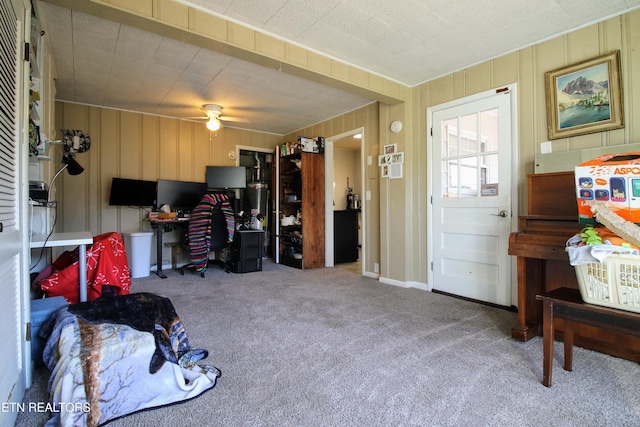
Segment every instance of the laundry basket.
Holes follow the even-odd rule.
[[[593,263],[577,265],[575,267],[580,293],[583,300],[587,303],[615,308],[640,313],[640,256],[634,255],[621,255],[613,254],[608,256],[604,263]]]

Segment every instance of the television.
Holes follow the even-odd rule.
[[[246,188],[246,167],[213,166],[206,166],[206,178],[207,188],[211,190],[220,189],[231,189]]]
[[[157,191],[157,207],[167,204],[173,211],[182,210],[190,211],[195,208],[207,191],[207,184],[199,182],[192,182],[169,180],[158,180]]]
[[[156,181],[150,181],[113,177],[110,190],[109,205],[114,206],[149,207],[156,207]]]

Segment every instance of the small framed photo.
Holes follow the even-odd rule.
[[[392,161],[392,155],[390,154],[382,154],[384,155],[379,155],[378,160],[378,166],[382,166],[390,164]]]
[[[397,153],[391,154],[391,162],[392,164],[397,163],[404,163],[404,152],[399,152]]]
[[[390,165],[383,165],[381,168],[381,177],[384,178],[388,178],[389,176],[389,171]]]
[[[384,154],[392,154],[397,152],[397,144],[386,144],[388,145],[384,145]]]
[[[620,51],[615,51],[608,54],[545,73],[545,79],[547,103],[548,133],[549,139],[556,139],[597,132],[601,132],[624,127],[623,104],[620,70]]]

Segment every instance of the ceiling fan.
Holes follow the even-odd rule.
[[[205,117],[196,117],[199,119],[208,119],[206,125],[207,128],[212,131],[216,131],[220,129],[222,125],[222,122],[228,121],[243,122],[249,122],[248,119],[225,116],[221,115],[223,107],[219,105],[215,104],[204,104],[201,108],[205,111],[206,115]]]

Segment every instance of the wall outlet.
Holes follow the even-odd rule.
[[[365,200],[371,200],[371,191],[369,190],[368,189],[365,193]]]
[[[380,271],[379,263],[374,263],[374,273],[379,273]]]

